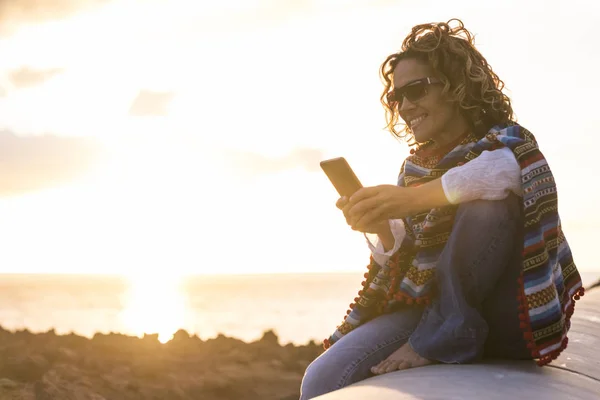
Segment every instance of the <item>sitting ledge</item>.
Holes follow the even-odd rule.
[[[476,400],[483,399],[506,400],[532,399],[557,400],[569,399],[592,400],[600,399],[600,289],[591,289],[576,304],[569,336],[569,345],[559,358],[546,367],[539,367],[532,361],[496,361],[467,365],[434,365],[376,376],[331,393],[316,398],[320,400],[361,400],[366,399],[389,400]]]

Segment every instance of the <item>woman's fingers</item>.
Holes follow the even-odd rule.
[[[364,199],[360,202],[355,204],[349,203],[349,207],[348,214],[353,222],[360,220],[366,213],[378,208],[382,206],[378,197],[372,197]]]
[[[376,186],[372,187],[364,187],[358,190],[351,196],[349,200],[351,204],[356,204],[366,199],[376,196],[380,189]]]
[[[380,207],[376,208],[373,208],[369,210],[357,219],[351,218],[352,226],[353,229],[361,231],[365,231],[368,227],[372,227],[383,219],[383,209]]]
[[[343,196],[337,201],[336,206],[342,210],[348,224],[355,230],[363,232],[373,228],[374,225],[391,218],[398,212],[398,196],[400,188],[392,185],[380,185],[378,186],[361,188],[349,198]]]
[[[350,215],[350,210],[352,206],[348,203],[349,204],[346,204],[342,210],[347,223],[347,224],[351,226],[352,224],[351,216]]]
[[[339,198],[336,203],[336,207],[342,211],[348,225],[351,225],[349,213],[351,206],[347,197],[343,196],[344,197]]]
[[[343,196],[339,198],[336,203],[336,207],[341,210],[348,204],[348,198],[345,196]]]

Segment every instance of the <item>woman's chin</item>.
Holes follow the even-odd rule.
[[[422,144],[426,142],[431,139],[431,135],[425,130],[421,130],[417,129],[413,131],[413,135],[416,142]]]

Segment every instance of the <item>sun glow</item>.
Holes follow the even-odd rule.
[[[161,343],[165,343],[171,339],[176,331],[185,325],[188,313],[187,300],[180,291],[181,277],[177,275],[157,274],[136,275],[130,278],[130,288],[124,299],[124,308],[119,316],[126,330],[140,337],[146,334],[158,334],[158,339]]]
[[[588,11],[566,17],[562,11],[531,22],[525,9],[518,16],[505,14],[509,8],[464,2],[406,8],[402,2],[321,0],[312,2],[147,0],[113,0],[100,7],[86,8],[66,18],[26,24],[0,40],[0,116],[0,127],[15,135],[15,149],[5,146],[4,171],[12,172],[12,158],[34,171],[38,152],[18,152],[38,134],[88,137],[110,156],[81,179],[0,199],[0,239],[3,243],[2,264],[5,271],[88,273],[92,272],[136,274],[134,292],[169,290],[160,278],[137,277],[142,269],[153,274],[285,272],[362,269],[366,250],[362,236],[349,230],[334,205],[335,193],[319,169],[315,154],[346,157],[365,186],[393,182],[406,150],[382,131],[383,115],[377,99],[382,88],[376,73],[384,56],[395,49],[414,23],[460,16],[477,37],[487,58],[511,89],[520,120],[539,137],[561,188],[563,222],[570,232],[589,232],[599,223],[593,213],[597,195],[580,196],[581,182],[593,181],[593,155],[575,146],[562,146],[561,130],[538,100],[552,95],[553,88],[545,83],[568,75],[572,89],[588,88],[577,96],[598,92],[597,83],[573,77],[568,63],[546,63],[554,48],[573,46],[572,40],[547,26],[593,26],[597,8],[590,3],[572,9]],[[599,122],[594,100],[565,103],[565,114],[586,115],[570,122],[571,143],[587,140]],[[594,36],[576,28],[580,77],[592,76],[598,54],[584,50],[594,45]],[[529,36],[516,29],[499,35],[480,17],[491,13],[530,27]],[[21,87],[9,77],[23,68],[30,70],[34,82]],[[587,233],[572,243],[582,255],[590,248]],[[131,111],[139,98],[147,99],[147,113]],[[519,43],[510,57],[504,57],[507,43]],[[596,265],[591,251],[579,265]]]

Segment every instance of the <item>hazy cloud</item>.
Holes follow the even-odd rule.
[[[310,172],[320,170],[319,162],[325,158],[321,150],[311,148],[295,149],[287,155],[282,157],[269,157],[261,154],[249,152],[231,152],[227,157],[232,160],[235,167],[244,173],[255,174],[262,174],[282,171],[300,167]]]
[[[49,187],[69,181],[86,172],[93,162],[97,160],[102,154],[102,148],[98,143],[90,139],[78,138],[66,138],[53,135],[35,136],[19,136],[7,131],[0,131],[0,195],[6,195]]]
[[[111,0],[0,0],[0,21],[4,22],[9,20],[14,21],[16,20],[21,21],[39,21],[65,17],[79,10],[90,7],[104,4]]]
[[[168,106],[175,94],[171,92],[156,92],[144,90],[141,90],[130,107],[129,114],[135,116],[165,116],[168,112]]]
[[[33,69],[26,67],[24,67],[17,70],[14,70],[9,73],[9,80],[15,87],[20,88],[25,88],[37,85],[42,83],[50,79],[58,74],[62,72],[62,69]]]

